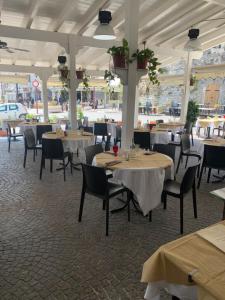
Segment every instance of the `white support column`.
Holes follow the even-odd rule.
[[[48,95],[47,82],[49,78],[53,73],[53,71],[52,70],[46,71],[48,70],[43,71],[45,70],[37,72],[36,73],[40,79],[42,83],[41,82],[42,94],[43,107],[44,121],[47,122],[48,122],[49,118],[48,111]]]
[[[71,127],[72,131],[73,130],[77,129],[77,95],[76,91],[79,83],[76,77],[76,55],[78,51],[78,50],[75,46],[75,39],[70,35],[69,34],[68,41],[68,46],[69,62],[70,78],[69,97],[69,119]]]
[[[186,122],[187,111],[188,107],[188,103],[190,95],[190,81],[192,66],[192,53],[190,52],[188,52],[187,57],[187,61],[185,73],[184,91],[184,95],[182,103],[181,110],[180,121],[184,123]]]
[[[137,76],[136,61],[129,65],[126,85],[124,87],[123,100],[122,119],[123,123],[122,134],[122,148],[129,148],[132,143],[133,135],[134,124],[135,114],[135,106],[136,90]],[[137,50],[138,46],[138,30],[139,0],[125,0],[125,37],[128,42],[131,54]]]

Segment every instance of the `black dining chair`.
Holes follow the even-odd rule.
[[[202,162],[200,174],[198,182],[198,188],[199,188],[201,183],[203,171],[206,168],[210,169],[208,170],[207,183],[209,183],[210,178],[212,169],[221,170],[225,171],[225,147],[222,147],[210,145],[204,145],[204,151],[203,160]]]
[[[183,203],[184,197],[192,188],[193,205],[194,213],[194,217],[197,218],[197,208],[196,189],[195,182],[196,172],[199,166],[200,165],[196,165],[189,167],[186,171],[181,182],[181,183],[171,180],[167,180],[165,181],[163,190],[162,195],[162,201],[164,204],[164,209],[166,209],[167,205],[167,195],[180,199],[180,233],[183,234]]]
[[[84,151],[85,149],[86,160],[86,164],[91,165],[92,165],[93,160],[95,156],[96,155],[103,152],[103,149],[102,144],[94,144],[96,145],[92,145],[85,147]]]
[[[171,144],[157,144],[157,143],[153,145],[153,151],[155,151],[166,155],[170,157],[173,161],[174,163],[175,161],[175,156],[176,146]]]
[[[84,132],[88,132],[93,134],[93,127],[87,126],[83,126],[85,127],[82,127],[84,131]]]
[[[33,152],[33,161],[35,161],[35,157],[37,150],[42,150],[42,146],[37,144],[36,145],[35,136],[33,130],[30,128],[29,128],[24,131],[24,144],[25,148],[24,157],[23,167],[25,168],[26,164],[27,154],[28,150],[32,150]]]
[[[92,165],[93,160],[95,156],[96,155],[103,152],[103,148],[102,144],[94,144],[96,145],[92,145],[85,147],[86,162],[86,164],[91,165]],[[107,179],[108,178],[112,178],[113,176],[112,171],[110,170],[106,170]]]
[[[36,128],[36,136],[37,142],[38,144],[42,144],[42,135],[47,132],[51,132],[52,130],[52,125],[37,125]]]
[[[129,191],[124,186],[110,182],[108,180],[104,168],[97,167],[84,164],[82,164],[83,176],[83,183],[80,202],[79,215],[78,221],[81,222],[82,220],[83,209],[85,197],[86,194],[90,194],[103,200],[103,207],[106,211],[106,236],[108,236],[109,230],[109,200],[114,197],[127,191],[127,196],[129,200]],[[130,221],[130,208],[128,204],[128,221]]]
[[[185,169],[187,166],[189,157],[194,157],[198,159],[198,161],[199,163],[201,159],[201,155],[196,151],[193,151],[191,150],[190,135],[186,133],[181,135],[181,146],[180,155],[178,161],[176,172],[177,173],[179,169],[180,164],[183,157],[184,155],[186,158]],[[199,171],[198,169],[198,173],[199,175]]]
[[[193,123],[191,122],[186,121],[185,125],[184,126],[183,130],[181,130],[175,133],[178,134],[180,136],[185,133],[190,135],[191,136],[192,146],[194,146],[193,130]]]
[[[105,137],[108,137],[109,136],[108,131],[107,124],[105,123],[94,123],[94,128],[95,142],[96,145],[97,141],[97,137],[100,136],[102,137],[102,142],[105,141]]]
[[[50,172],[52,172],[53,168],[53,160],[61,160],[62,162],[63,167],[62,168],[64,172],[64,182],[66,179],[66,173],[65,175],[66,166],[65,159],[68,158],[68,163],[70,163],[71,173],[72,175],[72,156],[70,152],[64,152],[63,144],[61,139],[42,139],[42,155],[41,160],[40,175],[40,179],[42,179],[42,170],[45,164],[45,159],[49,159],[50,161]]]
[[[10,152],[11,144],[11,140],[12,138],[14,142],[15,141],[17,137],[23,137],[23,134],[19,133],[16,133],[15,130],[15,128],[13,128],[13,131],[9,123],[7,125],[7,130],[8,146],[8,152]]]
[[[149,149],[149,150],[151,149],[150,140],[150,130],[149,132],[147,131],[134,131],[134,144],[135,144],[139,145],[141,149]]]

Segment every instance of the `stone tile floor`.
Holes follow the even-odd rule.
[[[153,220],[150,224],[147,219],[132,211],[130,224],[127,220],[126,212],[110,216],[110,236],[105,238],[105,219],[101,201],[89,196],[84,207],[83,223],[77,221],[82,180],[81,172],[75,170],[72,176],[67,171],[67,181],[63,182],[62,172],[56,172],[50,173],[48,163],[43,173],[43,180],[39,181],[40,153],[37,159],[33,164],[31,152],[28,156],[26,169],[22,167],[23,153],[23,142],[12,143],[11,153],[7,153],[7,141],[3,137],[0,141],[0,299],[89,299],[94,300],[100,299],[121,300],[130,299],[134,300],[143,299],[146,284],[140,283],[143,262],[161,245],[179,237],[179,201],[172,199],[168,203],[168,208],[165,212],[160,205],[153,213]],[[189,233],[221,220],[223,202],[209,194],[210,190],[223,187],[225,183],[215,184],[206,184],[203,177],[203,183],[198,193],[198,210],[199,216],[197,220],[193,218],[191,196],[187,197],[185,203],[185,233]],[[119,201],[113,199],[111,205],[112,209],[120,206]],[[166,293],[162,292],[162,299],[171,299]],[[178,177],[184,173],[182,169]]]

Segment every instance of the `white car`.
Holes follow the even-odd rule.
[[[10,119],[16,119],[25,117],[26,113],[27,115],[27,110],[25,106],[20,103],[3,103],[5,104],[0,104],[0,118],[1,120]]]

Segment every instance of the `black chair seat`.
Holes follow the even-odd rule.
[[[201,159],[201,155],[196,151],[188,150],[190,151],[183,151],[183,155],[187,155],[196,157],[200,159]]]
[[[17,135],[17,133],[13,133],[12,132],[11,137],[22,137],[24,135],[19,133]]]
[[[116,195],[126,191],[127,190],[124,186],[116,184],[117,183],[108,182],[109,188],[109,196],[110,198],[116,196]]]
[[[180,183],[172,180],[167,180],[164,184],[164,191],[169,194],[176,195],[180,195],[180,187],[181,187]]]

